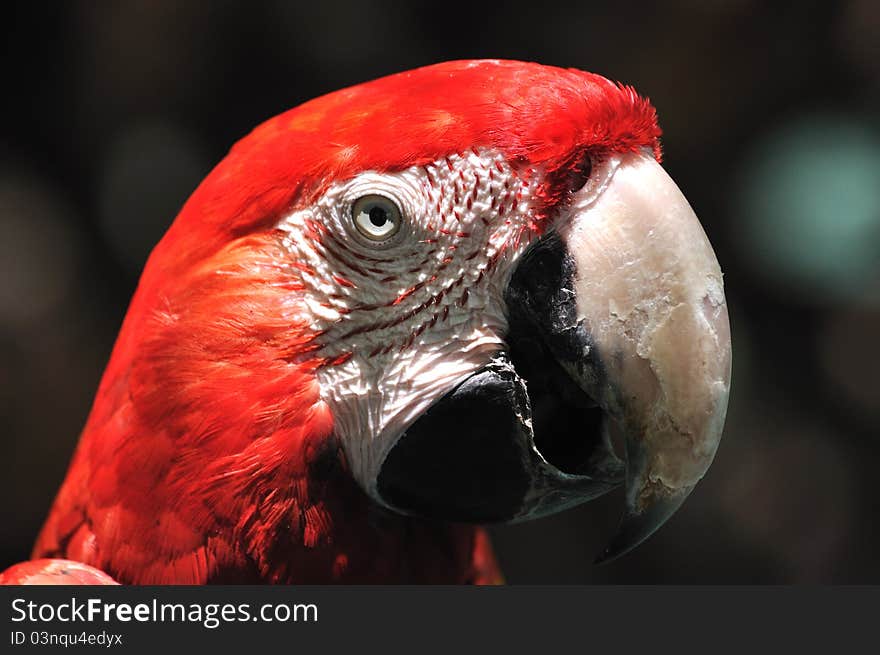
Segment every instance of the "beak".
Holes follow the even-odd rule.
[[[524,323],[541,334],[555,358],[589,397],[595,400],[624,436],[626,455],[626,509],[618,531],[598,561],[616,558],[645,540],[677,510],[710,466],[720,441],[727,408],[731,367],[730,331],[720,267],[700,223],[684,196],[662,167],[648,154],[635,154],[606,162],[598,183],[575,196],[570,215],[552,238],[558,239],[566,260],[557,291],[546,293],[536,281],[536,269],[554,267],[525,259],[511,284],[519,297],[511,304],[524,314]],[[537,251],[532,256],[547,259],[547,255]]]
[[[384,503],[401,511],[458,520],[519,521],[553,513],[608,492],[626,481],[626,508],[618,532],[598,561],[616,558],[645,540],[675,512],[709,468],[718,446],[726,414],[731,364],[730,330],[719,264],[696,216],[674,182],[650,155],[638,153],[609,159],[594,171],[594,181],[577,193],[555,229],[532,245],[516,266],[505,293],[508,321],[507,348],[427,411],[401,438],[385,460],[377,484]],[[614,454],[611,433],[621,432],[625,443],[626,467]],[[457,486],[447,493],[435,493],[452,478]],[[425,467],[412,468],[417,453]]]

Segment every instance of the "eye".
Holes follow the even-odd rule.
[[[371,241],[380,242],[388,240],[396,234],[400,229],[402,221],[401,212],[396,203],[386,197],[378,195],[367,195],[356,200],[352,207],[352,218],[355,226],[362,235]]]

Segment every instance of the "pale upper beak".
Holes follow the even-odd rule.
[[[683,194],[662,167],[648,154],[632,154],[608,163],[610,179],[600,192],[573,205],[571,218],[561,226],[560,234],[576,264],[574,287],[578,315],[600,354],[604,374],[602,384],[569,366],[570,371],[588,393],[614,418],[625,435],[627,455],[626,512],[617,535],[600,559],[611,559],[634,547],[658,528],[680,505],[709,468],[720,441],[727,407],[731,369],[730,330],[720,267],[700,223]]]

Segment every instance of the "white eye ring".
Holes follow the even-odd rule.
[[[401,211],[395,202],[384,196],[375,194],[361,196],[353,203],[351,213],[353,222],[359,233],[369,240],[378,243],[387,241],[399,232],[402,222]]]

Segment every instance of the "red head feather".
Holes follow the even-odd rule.
[[[503,151],[512,163],[555,170],[570,164],[572,156],[586,150],[624,152],[648,147],[660,158],[659,130],[654,107],[632,89],[588,72],[513,61],[482,60],[448,62],[396,74],[319,97],[266,121],[240,141],[194,192],[153,257],[150,268],[161,268],[160,276],[214,251],[236,237],[272,227],[283,214],[311,202],[332,181],[343,180],[363,170],[389,171],[427,164],[452,153],[483,147]]]

